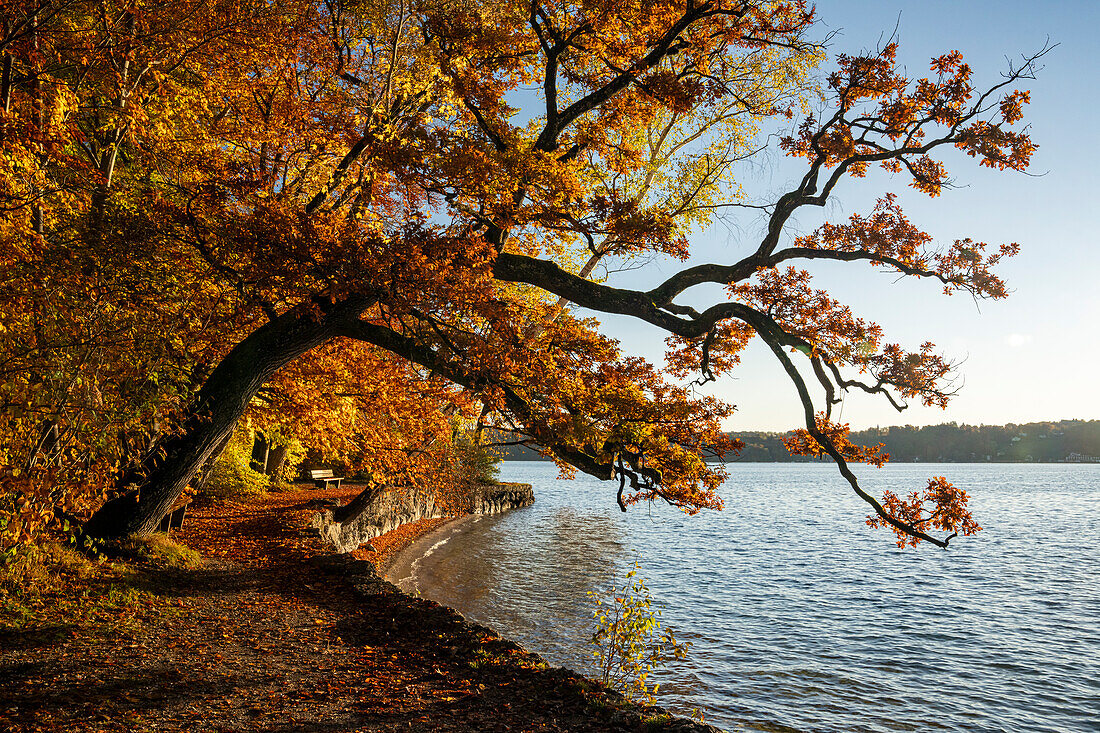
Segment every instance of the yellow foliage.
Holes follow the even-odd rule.
[[[207,479],[201,490],[203,494],[212,498],[241,500],[260,496],[268,490],[270,483],[268,477],[252,469],[250,465],[253,445],[253,436],[251,431],[246,429],[237,429],[230,441],[214,463]]]

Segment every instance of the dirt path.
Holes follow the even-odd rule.
[[[118,632],[105,639],[73,633],[62,639],[28,636],[5,649],[0,667],[0,729],[16,731],[406,731],[618,731],[690,729],[644,721],[635,710],[594,690],[590,683],[565,670],[547,669],[541,660],[434,603],[392,592],[392,587],[371,578],[365,561],[320,554],[320,542],[300,532],[322,492],[278,494],[258,505],[223,504],[193,510],[178,538],[208,558],[202,569],[159,574],[149,588],[175,611],[157,622]]]

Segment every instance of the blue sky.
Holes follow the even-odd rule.
[[[882,192],[895,192],[910,219],[944,243],[968,236],[994,245],[1013,240],[1022,246],[1022,253],[1000,267],[1014,293],[1006,300],[976,302],[961,294],[947,297],[929,280],[898,283],[888,274],[850,265],[814,266],[815,282],[885,329],[887,338],[914,347],[928,339],[959,363],[959,393],[946,411],[914,405],[899,414],[883,401],[849,393],[839,417],[856,428],[878,425],[956,422],[994,424],[1075,418],[1100,419],[1100,390],[1095,379],[1100,356],[1100,253],[1095,245],[1100,219],[1095,180],[1100,167],[1097,109],[1100,56],[1094,35],[1100,24],[1100,2],[928,2],[851,0],[818,4],[822,29],[839,31],[831,44],[830,55],[877,47],[897,27],[899,58],[913,76],[926,75],[930,57],[958,48],[973,68],[977,85],[992,85],[1009,63],[1050,43],[1059,45],[1045,57],[1039,77],[1026,85],[1033,93],[1025,118],[1039,147],[1028,175],[979,169],[972,160],[961,156],[947,159],[957,187],[932,200],[908,188],[903,179],[882,174],[844,184],[826,212],[803,214],[796,223],[799,232],[810,231],[824,220],[840,221],[857,212],[867,213]],[[710,388],[739,407],[726,427],[736,430],[784,430],[801,425],[801,408],[793,388],[770,354],[758,344],[748,350],[741,370]],[[762,220],[749,214],[715,226],[694,239],[697,261],[734,261],[757,242]],[[605,330],[623,341],[624,350],[658,359],[663,348],[661,333],[629,319],[604,317]],[[741,180],[751,192],[780,192],[802,169],[775,157],[772,169],[747,172]],[[637,284],[673,271],[680,263],[657,264],[644,272],[629,273],[616,282]]]

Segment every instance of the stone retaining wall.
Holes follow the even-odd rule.
[[[475,514],[497,514],[512,509],[531,505],[534,501],[533,490],[531,484],[515,483],[499,483],[495,484],[483,484],[475,487],[471,492],[471,499],[468,513]]]
[[[407,523],[422,519],[444,516],[435,503],[435,496],[407,487],[391,487],[371,499],[356,516],[336,521],[333,508],[320,511],[311,518],[309,526],[341,553],[351,552],[370,540]],[[472,514],[493,514],[532,504],[534,500],[532,485],[518,483],[480,484],[471,491],[468,512]]]

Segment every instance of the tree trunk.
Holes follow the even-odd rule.
[[[2,69],[2,74],[0,74],[0,106],[2,106],[5,113],[10,113],[11,109],[11,102],[13,83],[12,72],[13,74],[13,60],[12,56],[5,52],[3,56]]]
[[[282,475],[287,453],[287,447],[283,445],[277,445],[270,448],[265,468],[265,473],[272,477],[273,481],[277,483],[282,483],[287,479]]]
[[[134,472],[121,480],[122,488],[137,483],[122,496],[108,502],[91,517],[82,530],[86,536],[101,539],[119,538],[133,534],[144,535],[153,532],[192,478],[229,435],[258,389],[282,367],[338,334],[340,325],[358,317],[372,302],[361,296],[334,304],[322,301],[302,305],[278,317],[257,329],[230,351],[211,374],[200,391],[194,408],[185,420],[179,433],[167,438],[148,453],[135,479]]]
[[[258,473],[266,474],[270,449],[270,445],[262,432],[257,431],[252,450],[250,462],[250,467]]]
[[[196,492],[201,492],[207,484],[212,473],[215,462],[228,445],[232,437],[232,431],[226,435],[218,446],[211,453],[189,485],[193,486]]]

